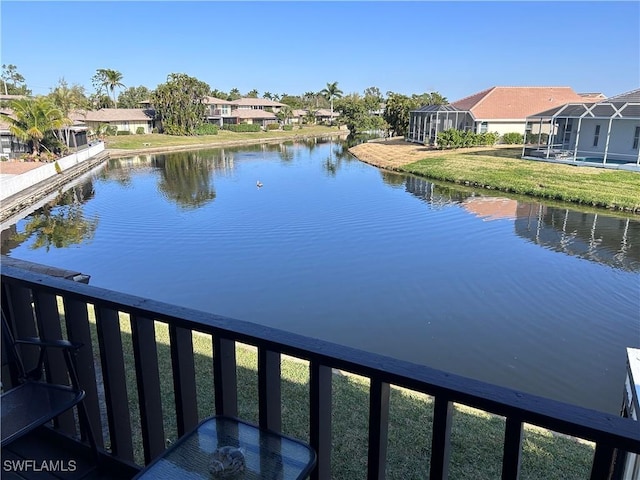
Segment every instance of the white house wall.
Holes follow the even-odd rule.
[[[93,129],[97,128],[102,124],[106,124],[112,127],[114,127],[119,131],[128,131],[134,134],[136,133],[138,128],[141,127],[144,129],[144,133],[151,133],[152,129],[150,122],[137,121],[133,121],[123,122],[125,121],[117,122],[112,121],[110,122],[99,122],[87,121],[86,124]]]
[[[504,122],[492,120],[487,120],[488,125],[486,132],[496,132],[502,136],[507,133],[518,133],[523,134],[525,130],[525,121],[508,121]],[[476,133],[480,133],[481,124],[485,121],[481,120],[476,120]]]

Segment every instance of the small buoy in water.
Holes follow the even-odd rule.
[[[258,180],[256,184],[257,187],[261,187],[264,185]]]

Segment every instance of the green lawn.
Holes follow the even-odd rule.
[[[521,148],[500,149],[477,152],[447,151],[401,167],[402,171],[427,177],[433,179],[486,188],[548,199],[566,201],[586,205],[640,213],[640,174],[636,172],[621,171],[587,167],[582,167],[531,161],[520,159]]]
[[[220,130],[217,135],[187,136],[175,136],[158,134],[108,136],[105,140],[106,147],[110,149],[137,149],[162,147],[212,144],[224,142],[241,142],[251,140],[259,141],[264,139],[285,138],[292,138],[302,136],[318,136],[341,133],[347,134],[346,130],[341,132],[337,127],[319,126],[304,126],[301,130],[296,125],[292,131],[269,131],[237,133],[225,130]]]
[[[390,421],[387,478],[391,480],[416,480],[428,478],[433,406],[432,397],[397,387],[392,387],[390,405]],[[333,429],[332,478],[353,480],[366,478],[369,380],[355,375],[336,372],[333,378]],[[479,480],[500,478],[502,446],[504,434],[505,419],[460,405],[455,405],[451,439],[452,443],[450,478]],[[594,449],[592,445],[554,434],[546,430],[527,425],[524,432],[521,480],[564,480],[588,478]],[[309,369],[306,361],[282,357],[282,407],[283,433],[308,442],[309,433]],[[257,355],[254,348],[239,345],[237,349],[239,417],[254,423],[258,422],[257,375]],[[214,414],[212,358],[212,340],[210,336],[194,332],[193,341],[197,378],[198,412],[201,419]],[[176,425],[168,330],[166,325],[156,321],[156,334],[167,442],[176,441]],[[121,314],[121,323],[136,459],[139,464],[143,463],[140,423],[129,318]],[[95,322],[91,326],[95,334]]]

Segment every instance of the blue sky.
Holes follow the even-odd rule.
[[[69,1],[63,2],[2,0],[0,4],[1,24],[1,63],[15,64],[35,94],[47,94],[63,76],[69,83],[82,85],[92,94],[91,77],[99,67],[120,70],[126,87],[143,85],[151,89],[164,82],[170,73],[187,73],[224,92],[237,87],[243,94],[254,88],[260,92],[299,94],[324,88],[327,82],[337,81],[344,93],[363,92],[367,86],[407,94],[437,91],[452,101],[496,85],[526,86],[531,85],[570,86],[579,92],[602,92],[610,96],[640,87],[640,2],[505,2],[417,2],[301,2]]]

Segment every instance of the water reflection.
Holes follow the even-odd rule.
[[[640,271],[640,221],[628,217],[624,218],[566,208],[556,207],[535,202],[527,202],[501,197],[488,197],[433,183],[417,177],[405,177],[406,190],[428,203],[431,207],[460,206],[470,213],[486,221],[497,220],[513,220],[515,233],[520,237],[548,249],[627,271]]]
[[[629,271],[640,271],[640,245],[637,241],[640,236],[640,222],[625,218],[619,218],[593,213],[585,213],[573,210],[557,208],[540,204],[525,204],[518,204],[515,230],[518,235],[543,247],[598,263]]]
[[[31,240],[30,249],[43,249],[48,252],[51,248],[63,248],[88,242],[94,237],[98,222],[98,218],[90,219],[84,217],[82,205],[93,197],[95,192],[91,180],[71,188],[58,196],[54,201],[48,203],[27,218],[22,232],[18,232],[15,224],[2,232],[2,254],[6,254],[14,248],[27,241]]]
[[[348,137],[347,139],[336,141],[332,138],[329,139],[329,146],[328,150],[329,154],[325,159],[323,166],[325,171],[329,176],[334,177],[345,162],[354,161],[355,157],[347,150],[353,146],[366,140],[366,137]]]
[[[473,193],[467,192],[451,187],[432,183],[422,178],[413,176],[406,176],[406,191],[426,202],[432,207],[443,207],[456,205],[473,196]]]
[[[199,152],[178,153],[155,156],[154,165],[161,170],[161,178],[158,184],[159,191],[167,198],[175,202],[183,209],[191,209],[198,208],[212,201],[216,196],[211,176],[213,169],[213,164],[209,156],[204,156]]]

